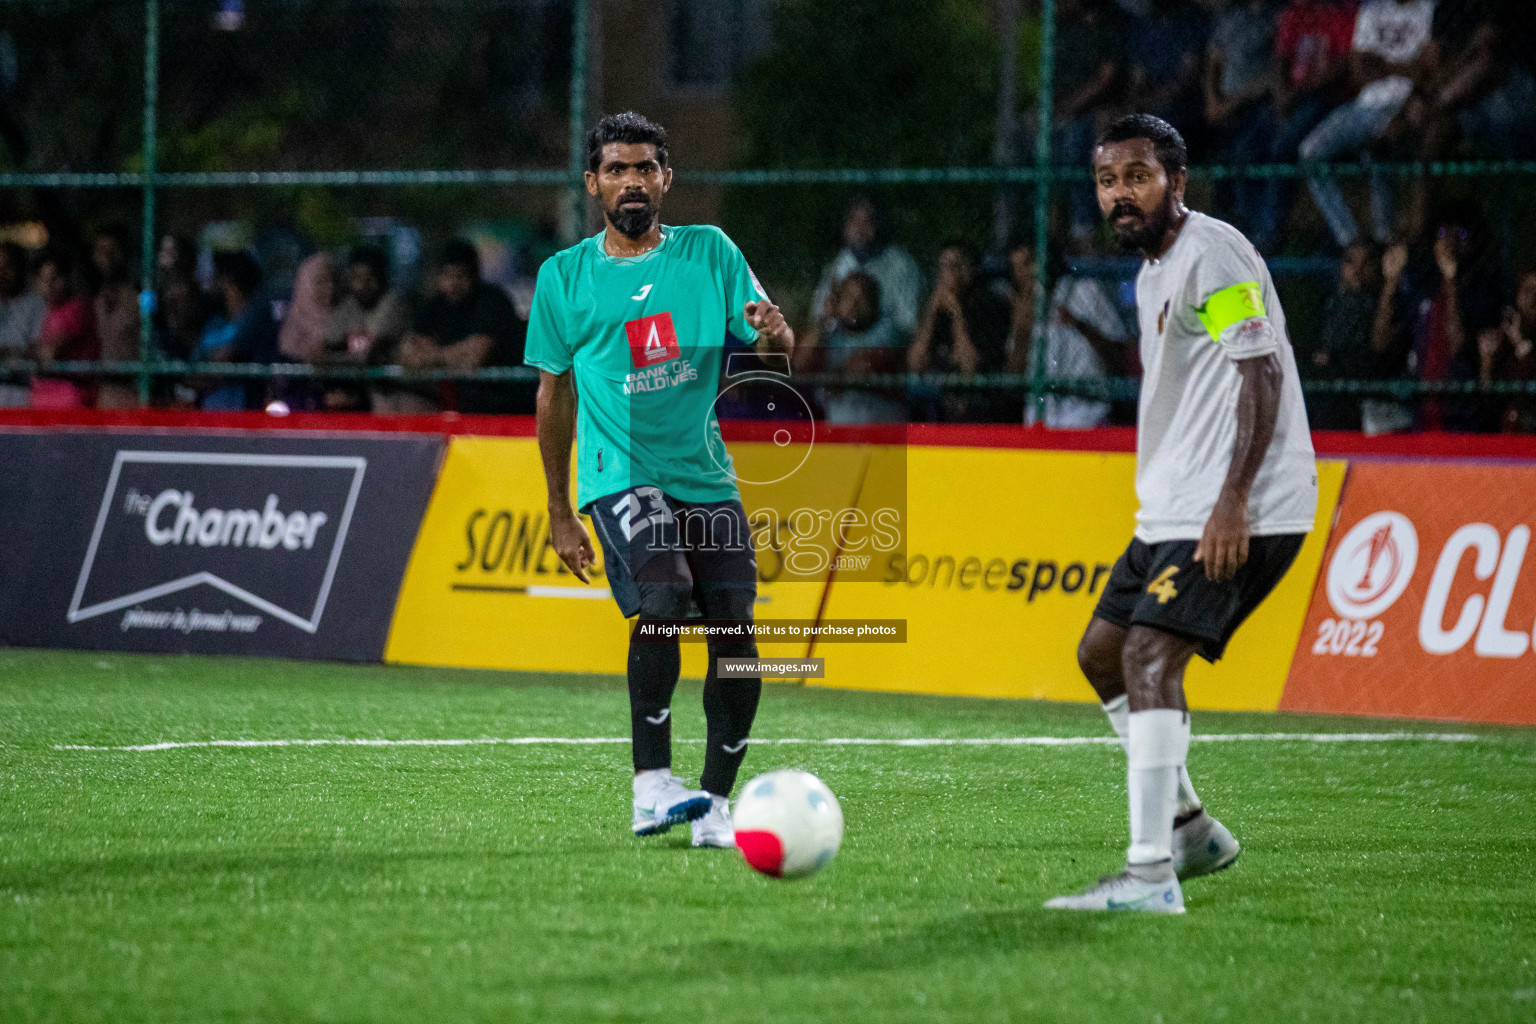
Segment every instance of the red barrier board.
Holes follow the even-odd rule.
[[[1354,462],[1279,709],[1284,710],[1536,725],[1536,558],[1526,557],[1536,513],[1536,466],[1421,462]]]

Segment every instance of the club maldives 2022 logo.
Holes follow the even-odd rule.
[[[120,630],[167,630],[180,633],[255,633],[270,618],[312,635],[319,630],[367,469],[367,458],[359,456],[124,450],[116,454],[66,616],[71,625],[107,615],[120,615]],[[223,595],[210,603],[203,586]]]
[[[1330,605],[1339,616],[1354,620],[1374,620],[1401,597],[1409,583],[1417,563],[1418,537],[1412,521],[1396,511],[1380,511],[1365,517],[1351,529],[1338,544],[1326,576],[1326,592]]]

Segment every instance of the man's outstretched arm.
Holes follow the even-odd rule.
[[[1252,485],[1273,439],[1280,404],[1283,370],[1278,354],[1272,353],[1263,356],[1239,360],[1235,364],[1242,378],[1236,412],[1238,423],[1232,459],[1222,489],[1195,553],[1195,560],[1204,562],[1207,578],[1219,581],[1230,579],[1247,560],[1249,548],[1248,502]]]
[[[570,467],[574,436],[577,397],[572,384],[571,371],[555,374],[541,370],[537,401],[537,435],[548,492],[548,509],[552,544],[565,565],[584,583],[591,582],[586,568],[595,563],[595,552],[589,535],[572,505],[570,490]]]

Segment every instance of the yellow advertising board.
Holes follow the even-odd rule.
[[[834,580],[824,614],[831,619],[899,618],[907,620],[907,644],[820,646],[814,653],[827,659],[825,686],[974,696],[1090,700],[1094,697],[1076,664],[1076,646],[1114,562],[1131,538],[1135,514],[1134,455],[916,446],[906,451],[908,523],[905,552],[886,557],[886,570],[877,583]],[[1223,662],[1213,667],[1201,662],[1190,670],[1187,688],[1192,707],[1272,710],[1276,707],[1310,597],[1344,475],[1343,462],[1321,462],[1318,525],[1285,581],[1239,633]]]
[[[451,443],[404,578],[385,655],[386,661],[414,664],[545,671],[623,673],[627,658],[628,628],[606,586],[600,548],[588,521],[600,559],[591,585],[584,585],[565,569],[550,543],[544,477],[535,439],[456,437]],[[773,487],[742,486],[749,519],[760,513],[782,519],[801,505],[853,505],[871,452],[867,446],[820,446],[807,471],[776,482]],[[826,572],[789,579],[784,564],[785,531],[775,531],[759,550],[758,618],[814,620],[825,592]],[[755,471],[783,460],[782,450],[767,441],[731,445],[737,464]],[[705,644],[684,643],[683,674],[701,678],[705,670]],[[765,653],[803,656],[805,643],[761,645]]]
[[[803,471],[770,487],[742,486],[749,519],[765,516],[783,526],[803,508],[900,509],[904,549],[877,555],[871,572],[806,573],[792,579],[784,569],[796,543],[813,548],[817,538],[780,532],[759,544],[758,620],[905,619],[905,644],[761,644],[765,654],[826,657],[826,676],[818,686],[978,696],[1089,700],[1093,697],[1075,662],[1076,646],[1115,560],[1131,538],[1135,508],[1133,455],[976,448],[820,445]],[[405,575],[386,652],[386,661],[415,664],[542,671],[621,673],[626,662],[628,631],[600,572],[585,586],[564,569],[549,542],[545,490],[537,445],[533,439],[453,438]],[[1344,462],[1322,462],[1318,524],[1284,582],[1240,632],[1218,667],[1195,661],[1186,684],[1192,707],[1273,710],[1277,705],[1308,605],[1344,477]],[[766,466],[784,454],[764,441],[731,445],[740,466]],[[683,674],[697,678],[705,673],[705,645],[684,643]]]

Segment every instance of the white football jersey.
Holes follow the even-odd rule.
[[[1144,262],[1135,285],[1144,376],[1138,411],[1137,470],[1138,517],[1136,536],[1147,543],[1200,538],[1226,478],[1234,450],[1241,378],[1236,361],[1276,353],[1284,372],[1275,434],[1250,491],[1249,522],[1253,536],[1303,533],[1312,530],[1317,504],[1316,466],[1296,363],[1279,298],[1262,257],[1236,228],[1201,213],[1191,212],[1174,245],[1160,260]]]

